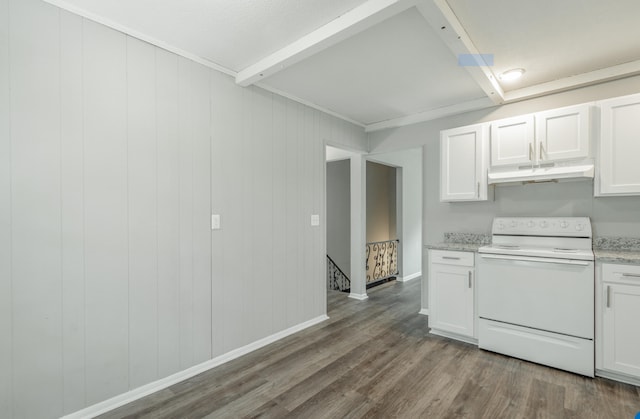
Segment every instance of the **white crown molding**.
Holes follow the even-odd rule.
[[[552,81],[531,86],[511,91],[505,92],[505,103],[518,101],[551,94],[559,92],[597,84],[623,78],[630,77],[640,74],[640,60],[630,62],[617,65]]]
[[[255,83],[311,56],[391,17],[415,5],[415,0],[369,0],[321,27],[257,62],[238,72],[236,79],[236,83],[242,86],[247,86]]]
[[[366,127],[366,125],[350,118],[311,102],[275,88],[268,85],[264,83],[256,83],[255,86],[270,92],[297,102],[320,111],[327,114],[343,120],[359,127],[364,128]]]
[[[365,132],[372,132],[391,128],[395,128],[433,120],[440,118],[491,107],[496,105],[488,98],[481,98],[444,107],[428,110],[405,116],[385,121],[378,122],[366,125]]]
[[[238,73],[234,71],[195,54],[190,53],[182,49],[169,44],[165,42],[137,31],[106,18],[70,4],[63,0],[43,0],[45,2],[65,10],[128,35],[181,56],[228,75],[235,77]]]
[[[235,78],[238,73],[228,68],[160,40],[137,31],[106,18],[70,4],[63,0],[43,0],[43,1],[64,10],[108,27],[130,36],[188,59],[212,69],[226,74]],[[309,101],[297,97],[282,91],[261,83],[255,85],[263,89],[320,111],[358,126],[364,128],[365,124],[357,121]]]
[[[92,418],[105,413],[153,393],[185,380],[249,353],[276,341],[305,329],[329,319],[327,315],[322,315],[315,318],[284,330],[239,348],[197,365],[169,376],[137,388],[86,408],[62,417],[62,419],[79,419]]]

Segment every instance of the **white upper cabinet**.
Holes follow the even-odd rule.
[[[496,121],[491,123],[491,166],[523,165],[528,164],[533,164],[535,159],[534,150],[534,119],[533,115],[525,115]]]
[[[599,187],[596,185],[596,195],[640,195],[640,166],[637,161],[640,154],[640,94],[618,98],[612,99],[600,102],[601,110],[601,134],[599,152]]]
[[[496,121],[491,123],[491,167],[523,165],[536,165],[561,161],[583,159],[590,157],[590,112],[591,108],[589,104],[579,105],[511,118]]]
[[[480,201],[488,199],[487,176],[487,165],[488,127],[484,124],[479,124],[442,131],[440,139],[441,158],[440,201]]]
[[[579,105],[539,113],[535,114],[536,125],[537,155],[539,163],[586,158],[590,156],[590,105]]]

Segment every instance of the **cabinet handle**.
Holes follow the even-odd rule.
[[[480,182],[477,182],[477,196],[479,199],[480,195]]]
[[[442,255],[442,259],[453,260],[460,260],[460,257],[443,256]]]
[[[531,143],[529,143],[529,160],[532,161],[533,161],[532,157],[533,153],[533,144]]]
[[[543,160],[543,153],[546,154],[546,151],[544,149],[543,144],[544,143],[540,142],[540,152],[539,157],[540,155],[540,160]]]
[[[472,288],[472,273],[470,270],[468,273],[468,288]]]
[[[622,276],[625,277],[640,278],[640,274],[624,273],[623,272]]]
[[[610,308],[610,286],[607,286],[606,293],[606,308]]]

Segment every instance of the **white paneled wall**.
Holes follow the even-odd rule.
[[[364,151],[366,139],[362,129],[258,88],[239,88],[230,77],[37,0],[0,0],[0,417],[37,418],[58,417],[139,387],[326,313],[324,228],[310,227],[310,214],[324,214],[324,142]],[[210,214],[221,214],[222,229],[210,230]]]
[[[0,415],[10,416],[13,410],[13,362],[12,345],[13,321],[11,266],[12,253],[11,220],[11,152],[10,123],[10,90],[9,57],[9,25],[8,0],[0,0],[0,371],[4,372],[0,376]]]

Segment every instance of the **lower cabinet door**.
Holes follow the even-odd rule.
[[[603,296],[605,305],[603,316],[603,365],[604,369],[635,376],[640,378],[640,327],[637,323],[640,319],[640,285],[629,285],[604,282]]]
[[[430,271],[430,327],[464,336],[474,337],[474,300],[473,296],[474,278],[474,268],[452,266],[448,265],[432,264]]]

